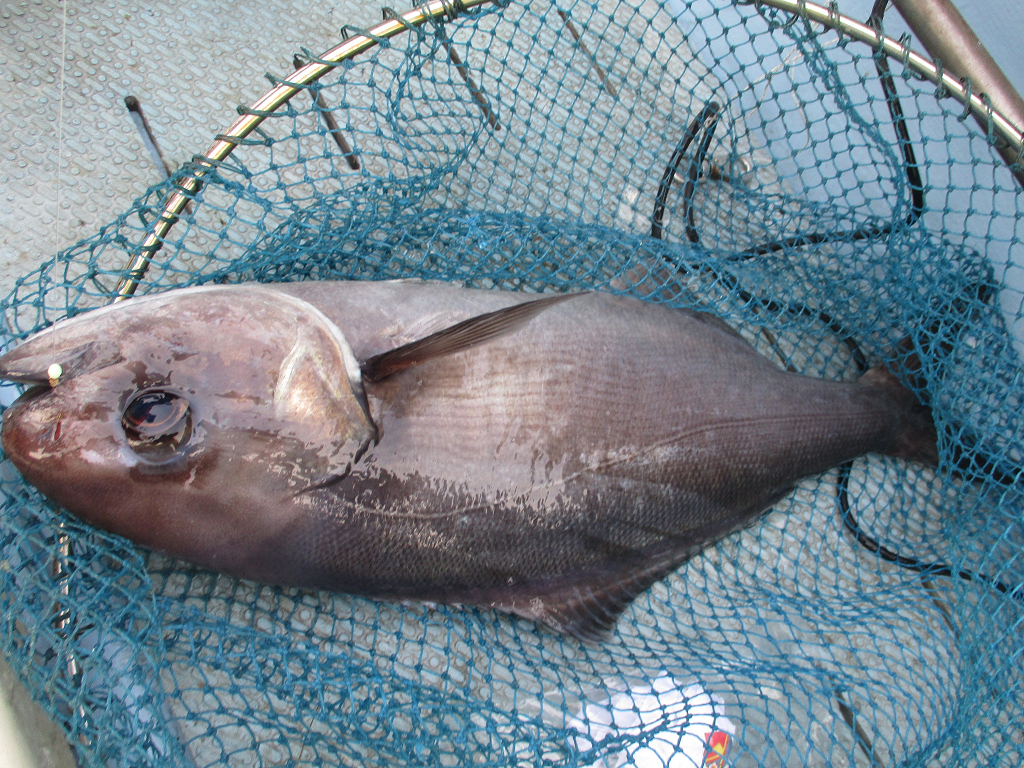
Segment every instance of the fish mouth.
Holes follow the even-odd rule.
[[[52,343],[48,330],[0,356],[0,380],[23,384],[38,385],[53,388],[59,382],[88,371],[99,369],[117,362],[122,358],[116,344],[108,341],[91,341],[68,348]]]
[[[14,383],[32,385],[29,391],[39,388],[49,389],[49,378],[47,371],[25,370],[18,370],[17,368],[5,365],[7,356],[0,357],[0,381],[8,381]]]
[[[53,448],[61,436],[63,419],[60,413],[49,406],[46,401],[51,388],[46,384],[31,386],[5,409],[0,435],[4,453],[24,475],[36,465],[39,457],[52,455]]]
[[[47,383],[35,383],[28,387],[9,407],[14,407],[24,405],[30,401],[38,399],[51,391],[52,387]],[[19,380],[13,379],[6,379],[11,381],[15,381],[19,383],[26,383]],[[4,379],[3,375],[0,375],[0,379]]]
[[[57,379],[63,374],[65,365],[82,357],[86,350],[77,348],[67,353],[59,355],[50,354],[50,362],[42,363],[39,354],[33,354],[34,343],[30,341],[16,347],[0,357],[0,380],[21,384],[40,386],[52,385],[54,381],[53,373],[58,373]]]

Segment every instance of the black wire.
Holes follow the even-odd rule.
[[[720,106],[717,102],[709,101],[701,112],[690,124],[676,148],[660,182],[652,215],[651,236],[657,239],[663,239],[663,220],[668,194],[679,167],[689,148],[702,129],[705,133],[705,137],[701,144],[698,154],[691,162],[686,186],[684,190],[683,201],[687,215],[687,236],[694,244],[699,241],[693,222],[693,215],[690,206],[700,168],[706,155],[719,116]]]
[[[890,71],[887,57],[882,51],[878,51],[875,56],[876,69],[880,78],[887,104],[904,158],[904,165],[911,191],[912,210],[907,219],[908,225],[920,217],[925,205],[923,184],[901,105],[896,92],[895,83]],[[882,18],[889,0],[875,0],[867,24],[881,34],[882,28]]]
[[[855,338],[847,332],[837,320],[824,311],[815,311],[802,304],[782,304],[770,299],[760,299],[741,287],[737,278],[733,274],[716,272],[716,277],[741,298],[746,304],[756,304],[771,312],[778,314],[784,312],[803,317],[816,317],[833,331],[849,349],[854,362],[862,373],[868,369],[868,361]]]
[[[828,234],[818,233],[801,234],[780,240],[759,245],[737,253],[736,259],[746,260],[770,253],[777,252],[788,248],[799,247],[827,242],[836,242],[842,240],[849,242],[875,238],[888,234],[892,229],[891,224],[880,227],[869,227],[857,230],[844,237],[839,233],[832,233]]]
[[[692,203],[698,180],[720,115],[721,107],[717,102],[709,101],[699,115],[691,122],[675,150],[660,181],[652,214],[651,237],[663,239],[664,228],[663,224],[668,195],[679,168],[691,145],[703,133],[698,151],[690,161],[686,181],[680,203],[686,224],[685,231],[687,239],[694,244],[699,244],[700,238],[695,225]],[[850,242],[883,236],[892,231],[892,224],[876,226],[859,229],[844,237],[835,233],[806,233],[759,245],[736,254],[737,260],[745,260],[789,248],[843,240]],[[914,206],[907,220],[908,224],[916,220],[923,208],[923,191],[920,187],[920,178],[917,174],[918,186],[911,184]],[[905,152],[913,159],[913,151],[908,142]],[[907,131],[904,124],[903,135]]]
[[[939,562],[928,562],[917,558],[907,557],[888,549],[862,530],[853,514],[849,499],[848,490],[853,463],[849,462],[839,466],[839,479],[837,483],[837,501],[844,525],[862,546],[887,561],[927,576],[947,577],[951,579],[955,576],[967,581],[978,581],[1018,600],[1024,601],[1024,583],[1012,588],[1000,580],[981,575],[968,569],[953,570],[949,565]]]
[[[980,581],[1003,593],[1024,601],[1024,584],[1012,588],[998,579],[982,576],[968,569],[953,570],[949,565],[939,562],[930,562],[893,552],[863,531],[853,513],[849,498],[849,483],[853,465],[852,461],[840,466],[836,489],[838,504],[844,525],[862,546],[887,561],[925,575],[952,578],[956,577],[968,581]],[[911,192],[911,211],[906,220],[908,225],[920,217],[924,208],[924,190],[916,157],[886,57],[880,51],[874,60],[885,94],[886,101],[904,158],[904,166]],[[888,0],[876,0],[867,23],[880,33],[882,19]],[[1004,484],[1012,478],[991,461],[976,467],[980,469],[991,469],[988,473],[995,480]],[[954,456],[954,464],[963,471],[969,471],[966,452],[960,451],[960,457]],[[858,363],[859,373],[865,373],[864,365]]]
[[[717,102],[709,101],[703,110],[691,123],[672,156],[659,185],[652,217],[651,236],[662,240],[664,213],[668,194],[679,167],[689,148],[703,129],[704,135],[698,152],[691,160],[681,202],[685,221],[687,239],[694,244],[699,244],[699,235],[695,227],[692,203],[697,181],[720,115],[721,107]],[[911,209],[904,223],[911,224],[921,216],[925,207],[924,189],[917,160],[895,84],[884,53],[878,52],[875,62],[904,161],[904,167],[911,195]],[[803,234],[759,245],[737,253],[737,259],[745,260],[789,248],[843,240],[851,242],[885,236],[893,230],[892,223],[884,226],[862,228],[840,238],[835,232]],[[881,32],[881,22],[888,0],[876,0],[867,23],[877,31]]]
[[[692,202],[696,187],[721,111],[718,102],[709,101],[699,115],[691,122],[672,155],[659,184],[652,215],[651,237],[664,240],[664,215],[673,180],[691,145],[703,134],[697,151],[691,159],[681,200],[687,240],[698,245],[700,238],[694,222]],[[853,513],[849,498],[849,485],[853,461],[840,465],[836,488],[837,501],[843,523],[861,546],[889,562],[929,576],[958,577],[967,581],[980,581],[1011,597],[1024,601],[1024,584],[1012,589],[1002,581],[981,576],[967,569],[953,570],[949,565],[905,556],[888,549],[862,530]],[[911,194],[911,209],[905,221],[909,225],[921,216],[925,205],[923,184],[901,105],[884,55],[878,55],[875,61],[904,160],[904,168]],[[848,348],[859,373],[867,372],[868,362],[858,343],[835,318],[823,311],[815,311],[802,304],[781,304],[772,300],[760,299],[742,288],[734,274],[712,270],[716,277],[747,304],[757,304],[769,311],[817,318],[829,327]],[[745,260],[790,248],[844,240],[849,242],[887,235],[892,231],[892,223],[879,227],[866,227],[845,236],[841,233],[816,233],[804,234],[762,244],[739,253],[738,257]],[[881,18],[888,0],[876,0],[868,23],[880,30]],[[955,460],[956,466],[966,470],[961,460]],[[685,273],[686,269],[676,263],[675,268]]]
[[[664,214],[671,185],[689,148],[703,131],[698,151],[691,160],[682,197],[686,226],[686,235],[691,243],[699,244],[699,234],[695,228],[692,202],[697,182],[720,116],[721,107],[716,101],[709,101],[697,117],[691,122],[672,155],[660,181],[652,215],[651,236],[657,239],[664,239]],[[715,272],[716,277],[742,298],[745,303],[758,304],[769,311],[779,313],[784,311],[807,317],[816,317],[824,323],[847,344],[856,363],[866,369],[867,361],[857,342],[841,325],[836,319],[823,311],[816,312],[803,305],[783,305],[771,300],[759,299],[740,287],[738,279],[729,273]],[[780,243],[772,242],[754,249],[758,254],[777,251],[795,244],[810,244],[823,242],[836,237],[817,234],[794,237]],[[682,271],[687,271],[679,265],[672,265]]]
[[[705,127],[704,136],[694,157],[690,163],[682,198],[685,202],[687,212],[685,229],[687,238],[694,243],[699,243],[699,235],[695,227],[693,200],[700,171],[703,166],[718,120],[719,105],[712,101],[704,111],[714,110],[714,114],[708,116]]]

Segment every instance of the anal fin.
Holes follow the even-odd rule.
[[[563,578],[553,579],[549,582],[510,590],[507,594],[490,601],[491,607],[546,624],[559,632],[590,642],[604,641],[613,629],[620,615],[636,597],[677,568],[697,551],[700,547],[689,547],[681,551],[677,549],[653,556],[646,556],[626,564],[616,564],[584,573],[573,579]]]

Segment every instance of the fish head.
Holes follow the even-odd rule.
[[[255,557],[301,514],[303,491],[343,475],[377,434],[367,410],[357,361],[339,328],[310,304],[261,285],[193,287],[118,303],[56,324],[0,357],[0,378],[32,385],[4,414],[2,433],[3,450],[29,482],[54,501],[86,521],[140,543],[220,570],[248,571],[241,564]]]

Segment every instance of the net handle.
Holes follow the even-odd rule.
[[[501,0],[428,0],[404,13],[391,15],[369,29],[348,37],[341,43],[292,73],[249,107],[241,110],[242,114],[227,130],[217,136],[214,144],[202,155],[195,156],[193,163],[195,170],[179,182],[178,189],[168,197],[139,250],[125,268],[126,273],[117,286],[114,301],[130,298],[145,275],[153,258],[163,245],[164,238],[188,203],[201,188],[207,174],[231,154],[237,146],[271,114],[311,83],[316,81],[342,63],[405,31],[439,19],[451,20],[473,8]]]
[[[1024,128],[1024,101],[965,20],[950,0],[893,0],[894,5],[930,56],[956,76],[969,77],[973,87],[987,96],[995,108],[1019,129]],[[995,147],[1008,165],[1022,165],[1020,156],[1009,147],[1000,144]],[[1013,172],[1024,187],[1024,168]],[[984,131],[988,130],[981,116],[975,116]]]
[[[162,246],[165,237],[187,204],[200,189],[207,174],[221,162],[272,113],[303,89],[345,61],[400,33],[436,19],[451,20],[473,8],[501,0],[429,0],[400,15],[390,16],[370,29],[350,37],[290,75],[289,80],[279,83],[251,106],[226,130],[204,154],[194,157],[195,171],[181,180],[178,190],[169,196],[136,255],[130,260],[116,289],[114,301],[130,298],[145,275],[154,256]],[[990,130],[1005,143],[1000,152],[1008,162],[1020,166],[1024,152],[1024,134],[987,99],[973,92],[969,79],[962,81],[902,43],[867,25],[839,13],[834,5],[826,7],[804,0],[735,0],[740,5],[768,6],[823,25],[903,62],[904,66],[936,85],[962,104],[972,113],[986,131]],[[1024,171],[1010,169],[1024,185]]]

